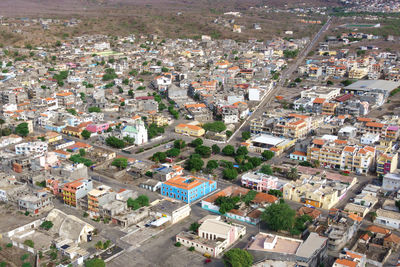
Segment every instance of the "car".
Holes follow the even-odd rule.
[[[307,207],[315,209],[315,207],[309,204],[304,204],[305,207]]]
[[[354,202],[354,198],[350,198],[349,200],[350,202]]]
[[[207,264],[207,263],[211,263],[213,261],[209,258],[205,259],[204,263]]]

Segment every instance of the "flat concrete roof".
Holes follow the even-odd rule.
[[[299,247],[296,253],[296,255],[301,257],[308,258],[312,256],[314,252],[322,247],[325,242],[327,242],[327,238],[319,236],[318,234],[313,232],[309,236]]]
[[[252,142],[254,142],[266,144],[273,146],[275,146],[285,141],[286,139],[278,137],[271,135],[262,134],[257,136],[253,139],[252,138]]]
[[[346,90],[354,90],[361,91],[359,90],[369,91],[375,89],[380,89],[385,90],[390,92],[400,86],[400,82],[396,82],[383,80],[360,80],[352,84],[345,87]]]

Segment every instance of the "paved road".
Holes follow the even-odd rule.
[[[252,119],[260,117],[266,109],[265,109],[270,102],[283,88],[285,81],[291,77],[296,70],[303,62],[306,56],[308,55],[322,35],[324,33],[328,30],[330,26],[332,21],[330,16],[327,21],[323,26],[313,38],[299,54],[294,64],[290,64],[287,69],[282,72],[279,82],[275,85],[273,89],[269,90],[264,96],[260,103],[253,112],[243,123],[238,129],[231,137],[228,141],[228,143],[235,141],[241,129],[243,128],[247,131],[249,127],[249,123]]]

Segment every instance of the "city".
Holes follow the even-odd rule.
[[[70,4],[58,0],[53,3],[5,0],[0,9],[0,267],[13,266],[83,266],[88,267],[119,266],[200,266],[265,267],[274,266],[335,267],[400,266],[400,172],[399,168],[400,108],[400,4],[395,1],[362,0],[352,1],[290,1],[286,4],[262,1],[226,2],[204,11],[204,0],[195,4],[177,0],[177,7],[167,7],[164,0],[134,3],[127,0]],[[160,17],[153,7],[164,8],[164,25],[158,25]],[[142,15],[123,13],[138,7],[142,7]],[[163,27],[169,26],[178,28],[174,34]],[[101,21],[101,12],[109,12],[115,16],[108,15]],[[123,21],[129,21],[131,28],[121,26]],[[80,14],[81,7],[90,14]],[[20,11],[29,3],[26,13]],[[147,21],[153,15],[154,23]]]

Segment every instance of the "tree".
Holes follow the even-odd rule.
[[[228,180],[232,180],[237,178],[238,174],[238,171],[237,173],[236,169],[227,168],[223,170],[223,178]]]
[[[94,107],[89,107],[88,110],[89,114],[90,113],[96,112],[94,113],[100,113],[101,111],[102,110],[98,107],[92,106]]]
[[[124,139],[123,140],[130,145],[133,145],[135,141],[135,138],[134,137],[126,136],[122,138]]]
[[[220,153],[220,149],[218,145],[214,144],[213,144],[211,148],[212,149],[212,153],[215,154],[219,154]]]
[[[222,153],[227,156],[231,156],[234,155],[235,151],[234,147],[232,145],[228,145],[226,146],[222,149]]]
[[[277,197],[282,197],[283,195],[282,191],[274,189],[270,189],[268,192],[268,194],[273,195]]]
[[[251,135],[250,136],[250,132],[247,131],[243,131],[242,134],[242,140],[245,141],[249,139],[250,139]]]
[[[260,172],[268,175],[272,175],[273,174],[273,170],[272,170],[270,165],[266,164],[264,165],[262,165],[260,169]]]
[[[233,248],[224,254],[223,261],[224,259],[224,265],[228,267],[251,267],[253,263],[253,256],[246,250],[245,250],[238,248]]]
[[[142,206],[140,207],[149,206],[149,198],[145,195],[141,195],[135,200]]]
[[[395,201],[395,205],[400,211],[400,200],[396,200],[398,201]]]
[[[218,169],[218,162],[215,160],[211,160],[207,162],[206,168],[211,171],[212,170],[216,169],[217,167]]]
[[[175,140],[174,143],[174,147],[178,149],[182,149],[186,146],[186,142],[184,140],[178,139],[179,140]]]
[[[260,158],[256,157],[251,157],[247,160],[255,167],[257,167],[262,164],[260,163],[262,162]]]
[[[227,130],[225,133],[228,138],[232,136],[233,132],[232,134],[232,131]]]
[[[213,121],[215,122],[205,123],[203,126],[203,128],[207,131],[217,132],[221,132],[225,130],[226,130],[226,125],[221,121]]]
[[[85,129],[85,131],[84,129],[81,133],[81,136],[85,139],[89,139],[91,136],[91,132]]]
[[[274,152],[269,150],[264,150],[261,154],[264,160],[267,160],[265,161],[272,159],[274,156]]]
[[[179,156],[180,152],[180,149],[176,148],[173,148],[169,149],[167,152],[166,150],[166,155],[169,157],[175,157]]]
[[[197,138],[191,142],[191,146],[195,147],[200,146],[203,144],[203,140],[201,138]]]
[[[266,208],[264,212],[262,213],[261,218],[268,226],[268,228],[269,228],[275,231],[282,230],[290,230],[292,227],[294,223],[295,215],[295,211],[291,209],[289,205],[285,203],[280,203],[278,204],[272,204]]]
[[[241,146],[237,149],[236,154],[237,155],[242,155],[246,156],[248,154],[248,150],[247,149],[245,146]]]
[[[292,179],[292,180],[297,179],[299,175],[298,174],[297,168],[291,168],[289,172],[287,174],[287,178]]]
[[[23,122],[25,123],[20,123],[15,129],[15,133],[23,137],[26,137],[29,133],[28,123]]]
[[[85,149],[81,148],[80,150],[79,148],[79,155],[83,157],[87,154],[86,153]]]
[[[106,265],[104,261],[102,259],[98,258],[93,258],[95,259],[90,259],[85,261],[85,267],[105,267]]]
[[[51,229],[53,227],[53,223],[50,221],[44,221],[40,226],[40,228],[47,230]]]
[[[29,240],[25,240],[24,242],[24,246],[25,245],[29,247],[34,248],[34,242],[33,241],[28,239]]]
[[[120,169],[125,169],[128,165],[128,160],[125,158],[124,158],[120,157],[122,158],[117,158],[113,160],[112,165],[113,166],[114,166]]]
[[[0,130],[2,133],[3,127],[4,123],[5,125],[5,120],[4,119],[0,119]]]
[[[201,170],[204,164],[204,161],[200,158],[198,154],[193,154],[186,162],[186,169],[190,170],[194,170],[197,171]],[[198,156],[195,156],[196,155]]]
[[[200,145],[195,148],[195,152],[198,154],[200,154],[203,158],[207,158],[211,156],[211,148],[207,146]]]
[[[153,161],[158,162],[162,162],[166,160],[167,156],[165,152],[157,152],[153,154],[152,159]]]
[[[107,140],[105,140],[107,145],[112,147],[120,149],[125,147],[125,142],[122,140],[116,137],[112,136],[109,137],[105,139]]]
[[[199,227],[200,227],[200,224],[196,222],[194,222],[190,225],[189,230],[193,232],[197,232]]]

